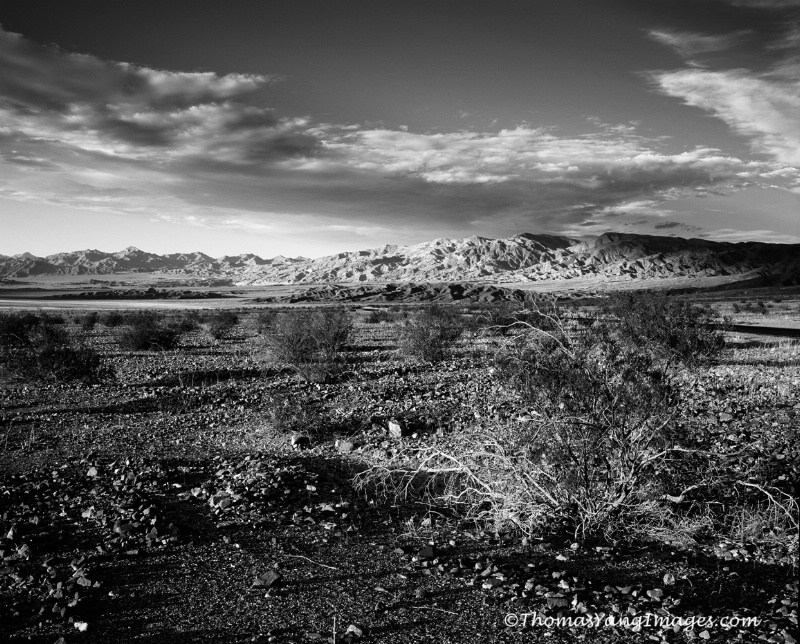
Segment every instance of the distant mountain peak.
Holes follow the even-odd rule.
[[[390,245],[313,259],[276,256],[267,260],[251,253],[213,258],[199,251],[161,255],[147,253],[132,245],[116,253],[89,250],[55,254],[42,258],[26,253],[9,257],[0,256],[0,278],[23,277],[40,274],[111,274],[129,272],[210,276],[229,279],[238,284],[306,283],[483,282],[529,282],[583,278],[603,280],[650,280],[671,277],[738,276],[770,276],[800,283],[800,245],[716,242],[702,239],[611,232],[586,240],[556,235],[524,232],[508,238],[494,239],[477,236],[461,239],[441,238],[411,246]]]

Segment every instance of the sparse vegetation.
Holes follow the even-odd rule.
[[[429,304],[424,306],[409,319],[405,320],[398,339],[398,344],[403,355],[413,359],[431,362],[441,361],[448,356],[453,346],[464,331],[464,322],[458,313],[447,307],[436,304]]]
[[[269,334],[273,329],[278,316],[278,309],[261,309],[256,313],[255,322],[257,333],[262,334]]]
[[[724,347],[723,332],[717,328],[713,310],[692,304],[685,300],[672,297],[663,292],[649,293],[622,293],[611,296],[605,312],[619,323],[620,333],[642,351],[651,351],[663,357],[673,358],[692,365],[704,360],[713,359]]]
[[[96,327],[90,335],[39,313],[0,315],[2,356],[24,356],[25,373],[5,367],[0,392],[0,548],[6,550],[6,573],[0,572],[0,637],[54,641],[85,621],[92,641],[173,635],[122,623],[112,593],[141,593],[142,602],[125,604],[131,615],[144,616],[154,588],[161,613],[160,590],[192,561],[191,598],[173,597],[175,627],[190,630],[200,617],[192,608],[199,592],[204,604],[259,619],[269,593],[273,623],[288,629],[298,622],[294,606],[328,612],[330,575],[308,573],[330,569],[338,588],[358,599],[347,609],[373,631],[363,641],[397,641],[394,605],[409,610],[437,608],[442,620],[459,620],[458,611],[500,624],[513,601],[544,615],[584,616],[582,604],[599,613],[636,615],[677,606],[686,614],[758,615],[764,621],[741,638],[781,639],[792,626],[798,526],[796,429],[800,368],[797,341],[727,332],[725,344],[698,323],[720,320],[714,308],[692,304],[691,315],[662,320],[689,301],[671,296],[659,304],[596,307],[594,301],[552,306],[465,304],[397,308],[390,325],[331,306],[239,310],[235,341],[211,342],[191,313],[126,314],[123,328]],[[455,315],[454,327],[478,331],[454,333],[437,362],[411,357],[402,341],[432,307],[434,323]],[[120,351],[116,339],[135,328],[169,332],[173,352],[143,342],[135,354]],[[402,638],[420,642],[429,627],[403,621]],[[229,587],[260,589],[232,595],[215,589],[221,579]],[[369,576],[377,569],[395,579],[390,586]],[[322,632],[326,624],[305,622],[309,634]],[[283,574],[283,581],[269,585],[267,571]],[[669,632],[667,638],[681,643],[684,633]],[[722,300],[728,313],[737,296]]]
[[[2,341],[0,352],[0,360],[10,372],[20,378],[30,381],[64,381],[75,380],[94,381],[110,377],[111,372],[104,367],[100,355],[94,350],[84,345],[75,343],[63,325],[63,318],[42,314],[38,315],[29,313],[8,313],[0,315],[0,337]]]
[[[137,351],[164,351],[176,348],[182,333],[181,329],[174,325],[169,325],[163,317],[154,312],[139,312],[126,319],[127,325],[118,336],[120,346],[125,349]]]
[[[124,324],[125,320],[123,313],[117,310],[111,310],[104,315],[102,319],[102,324],[109,328],[114,328]]]
[[[281,313],[274,322],[272,334],[268,337],[268,346],[274,359],[290,365],[306,380],[324,382],[341,370],[343,362],[342,352],[352,331],[352,322],[348,312],[340,307],[310,310],[297,310]]]
[[[221,310],[215,312],[208,317],[207,321],[208,331],[215,340],[220,340],[228,336],[232,330],[239,322],[239,317],[235,312],[228,310]]]
[[[93,330],[98,323],[100,318],[99,314],[94,311],[85,313],[76,320],[80,326],[83,331],[89,331]]]
[[[396,314],[386,308],[375,308],[370,310],[365,318],[365,322],[369,324],[373,324],[390,323],[396,320],[397,318]]]
[[[183,312],[183,313],[176,322],[175,327],[183,333],[189,333],[197,330],[205,321],[204,317],[198,310],[191,309]]]

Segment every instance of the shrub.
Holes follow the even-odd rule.
[[[663,478],[659,469],[676,443],[678,427],[674,420],[677,396],[674,380],[677,373],[674,363],[627,340],[619,325],[596,323],[590,328],[580,327],[554,309],[550,311],[532,311],[529,320],[515,325],[521,330],[508,339],[497,359],[497,374],[514,389],[531,415],[524,421],[510,421],[473,427],[445,437],[437,444],[402,453],[391,467],[375,467],[360,478],[361,485],[375,484],[394,494],[413,494],[460,507],[469,516],[503,526],[515,526],[528,534],[558,525],[571,528],[575,536],[587,537],[622,530],[644,516],[659,517]]]
[[[92,312],[88,312],[81,316],[77,320],[78,324],[80,325],[83,331],[90,331],[94,329],[99,320],[99,314],[93,311]]]
[[[304,378],[311,381],[326,381],[339,370],[343,361],[341,354],[352,330],[352,323],[348,312],[340,308],[326,308],[311,311],[305,310],[295,310],[281,313],[275,321],[273,332],[268,341],[272,355],[276,360],[289,364]]]
[[[364,321],[369,324],[373,324],[390,323],[396,320],[396,316],[392,312],[385,308],[379,308],[377,309],[373,309],[369,311]]]
[[[239,320],[238,315],[232,311],[224,310],[220,310],[209,316],[208,323],[208,330],[214,339],[220,340],[227,336],[232,329],[238,324]]]
[[[32,381],[54,380],[58,381],[75,380],[97,380],[111,375],[110,371],[104,367],[100,356],[91,348],[73,343],[65,329],[47,315],[21,314],[13,314],[9,316],[0,316],[0,334],[3,338],[2,353],[0,357],[7,368],[16,375]]]
[[[102,321],[103,325],[107,327],[112,328],[117,327],[121,325],[125,322],[125,316],[121,312],[116,310],[113,310],[108,312],[103,316]]]
[[[402,353],[408,357],[431,362],[439,361],[447,357],[456,341],[461,335],[464,329],[464,323],[460,315],[451,309],[435,304],[429,304],[422,308],[411,318],[405,321],[400,333],[399,344]]]
[[[670,297],[663,293],[624,293],[612,295],[604,312],[617,320],[621,335],[641,350],[653,351],[660,357],[677,359],[690,366],[715,357],[724,347],[723,332],[714,321],[713,310],[695,306],[684,300]]]
[[[50,379],[59,381],[74,380],[80,380],[95,381],[110,376],[111,372],[104,368],[100,355],[90,347],[56,344],[46,344],[36,349],[32,356],[33,360],[31,365],[34,372],[40,379]]]
[[[255,321],[257,333],[262,334],[270,333],[273,329],[278,316],[278,311],[275,309],[262,309],[257,312]]]
[[[178,329],[181,333],[189,333],[197,330],[204,321],[204,316],[199,312],[195,310],[187,310],[182,315],[176,323],[175,322],[174,328]]]
[[[162,317],[153,312],[140,312],[127,319],[128,325],[119,336],[120,347],[130,350],[170,350],[176,347],[182,333],[180,329],[175,326],[168,326]]]
[[[32,329],[40,323],[39,317],[35,314],[27,312],[11,312],[0,314],[0,345],[5,348],[10,347],[26,346],[30,344],[30,336]]]

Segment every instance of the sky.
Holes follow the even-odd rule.
[[[46,254],[90,248],[113,252],[132,245],[156,253],[201,251],[216,257],[244,253],[313,257],[392,244],[414,244],[442,237],[507,237],[522,233],[562,234],[582,239],[612,231],[727,240],[800,243],[800,0],[280,0],[248,2],[138,0],[134,2],[3,0],[0,4],[0,254]]]

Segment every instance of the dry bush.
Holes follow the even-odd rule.
[[[219,310],[208,316],[206,324],[209,332],[214,339],[221,340],[228,336],[232,330],[239,322],[239,317],[235,312],[227,310]]]
[[[0,350],[0,360],[8,371],[18,377],[32,381],[63,381],[72,380],[97,381],[112,377],[112,372],[104,366],[100,355],[89,347],[74,343],[63,326],[63,320],[46,315],[24,314],[6,314],[0,317],[0,338],[2,342]]]
[[[136,313],[126,318],[127,325],[118,337],[120,346],[125,349],[139,351],[160,351],[171,350],[177,347],[183,331],[177,326],[168,324],[162,315],[150,311]]]
[[[364,323],[371,324],[392,323],[398,319],[398,315],[394,312],[386,308],[378,308],[370,310],[364,319]]]
[[[514,324],[515,330],[497,357],[497,374],[512,388],[527,412],[522,420],[473,427],[441,438],[421,448],[409,447],[388,464],[373,467],[359,476],[358,484],[398,498],[417,497],[430,503],[454,506],[467,516],[501,528],[512,526],[528,534],[544,529],[569,528],[576,537],[649,537],[690,542],[711,536],[773,539],[791,548],[792,531],[798,529],[798,508],[789,488],[781,489],[775,479],[775,463],[763,457],[764,446],[755,442],[728,452],[698,441],[696,430],[678,423],[681,393],[694,377],[687,367],[710,355],[706,346],[688,344],[657,346],[632,339],[624,325],[598,319],[589,327],[551,307]],[[697,354],[676,352],[675,348],[701,347]],[[654,318],[654,328],[671,325]]]
[[[293,310],[280,313],[274,323],[271,335],[267,339],[269,350],[275,360],[288,364],[294,368],[297,373],[307,380],[315,382],[325,382],[341,371],[344,362],[343,351],[353,328],[349,313],[343,308],[325,308],[312,310]]]
[[[497,361],[498,375],[515,390],[531,412],[535,420],[469,430],[442,444],[422,449],[404,464],[369,472],[361,481],[395,493],[423,494],[435,500],[461,506],[468,515],[501,524],[513,524],[527,533],[557,520],[569,525],[576,535],[588,536],[603,533],[612,525],[622,525],[627,514],[640,516],[663,495],[658,467],[676,445],[675,409],[676,393],[672,383],[674,362],[640,349],[623,338],[617,327],[598,324],[584,331],[554,309],[527,311],[526,318],[513,324],[519,331],[508,340]]]
[[[432,362],[440,361],[448,357],[454,344],[463,333],[465,326],[463,318],[455,311],[450,308],[435,304],[428,304],[420,309],[414,316],[405,321],[399,335],[398,342],[402,354],[409,358]]]
[[[174,327],[182,333],[190,333],[199,329],[201,324],[205,322],[205,318],[199,311],[190,309],[183,312],[179,319],[175,322]]]
[[[262,309],[257,312],[255,322],[257,333],[261,335],[268,334],[272,332],[279,313],[277,309]]]
[[[89,331],[93,330],[99,321],[100,317],[98,313],[93,311],[82,314],[76,321],[80,326],[83,331]]]
[[[672,357],[692,366],[716,357],[724,347],[723,330],[717,327],[713,309],[692,304],[685,300],[669,296],[663,292],[615,293],[609,300],[604,311],[618,322],[620,333],[642,350],[653,351],[664,357]]]
[[[103,325],[109,328],[114,328],[124,324],[125,320],[124,314],[117,310],[113,310],[108,312],[103,316],[102,321]]]

